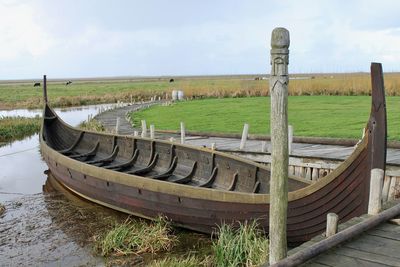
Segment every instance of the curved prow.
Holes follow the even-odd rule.
[[[48,102],[47,93],[47,80],[46,75],[43,75],[43,96],[45,104],[49,103]]]
[[[387,139],[387,130],[386,109],[384,85],[382,66],[380,63],[371,63],[371,80],[372,90],[371,94],[372,98],[370,118],[369,119],[366,130],[368,157],[368,170],[366,175],[366,179],[364,195],[366,199],[363,203],[363,213],[367,212],[370,187],[371,169],[377,168],[385,170],[386,161]]]
[[[368,124],[368,129],[370,138],[369,143],[369,147],[370,163],[371,169],[376,168],[385,170],[386,159],[387,137],[387,130],[386,107],[384,85],[382,66],[380,63],[371,63],[371,74],[372,96],[372,100],[370,118]]]

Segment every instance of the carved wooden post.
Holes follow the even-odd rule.
[[[289,32],[284,28],[275,28],[272,33],[271,40],[271,74],[270,79],[271,111],[271,140],[272,150],[270,192],[270,212],[269,227],[270,247],[269,260],[271,265],[286,257],[287,253],[287,237],[286,233],[287,225],[288,189],[288,118],[287,110],[288,84],[288,66],[289,52],[288,48],[290,43]]]

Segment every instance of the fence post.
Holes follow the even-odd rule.
[[[141,129],[142,127],[141,137],[147,137],[147,129],[146,122],[145,120],[141,120]]]
[[[271,99],[271,140],[272,150],[270,190],[269,232],[270,240],[270,248],[269,259],[271,265],[286,257],[287,253],[287,234],[286,236],[287,222],[288,192],[288,117],[287,110],[288,84],[289,80],[288,75],[289,49],[290,42],[289,31],[284,28],[276,28],[272,31],[271,40],[271,72],[269,84]]]
[[[211,143],[211,148],[212,150],[216,150],[216,143]]]
[[[181,144],[184,144],[185,142],[185,127],[184,122],[180,122],[181,139]]]
[[[288,152],[290,156],[292,154],[292,150],[293,136],[293,126],[289,125],[288,126]]]
[[[119,133],[120,123],[120,117],[117,117],[116,120],[115,133],[118,134]]]
[[[153,139],[155,138],[155,128],[154,124],[150,124],[150,138]]]
[[[328,213],[327,216],[326,237],[329,237],[337,233],[338,224],[339,218],[337,214],[333,213]]]
[[[245,123],[243,129],[241,140],[240,144],[239,149],[242,150],[246,147],[245,146],[247,140],[249,128],[249,124]]]
[[[377,214],[381,211],[382,203],[382,191],[384,174],[384,170],[376,168],[371,170],[370,189],[369,199],[368,210],[368,214],[372,215],[376,215]]]

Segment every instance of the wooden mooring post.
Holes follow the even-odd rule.
[[[329,237],[337,233],[338,228],[338,224],[339,218],[337,214],[333,213],[328,213],[327,216],[326,236],[327,237]]]
[[[384,170],[376,168],[371,170],[370,187],[369,201],[368,208],[368,214],[372,215],[376,215],[377,214],[381,211],[382,205],[382,194],[383,184],[384,174]]]
[[[180,126],[181,138],[181,144],[184,144],[185,142],[186,137],[185,136],[185,126],[184,122],[180,122]]]
[[[245,123],[243,129],[241,140],[240,144],[239,149],[242,150],[246,147],[245,146],[247,140],[249,128],[249,124]]]
[[[272,148],[271,153],[272,157],[271,164],[270,197],[269,230],[270,243],[269,250],[269,259],[271,265],[286,257],[287,253],[287,237],[286,233],[287,225],[288,187],[288,110],[287,102],[288,94],[288,85],[289,79],[288,74],[289,50],[288,50],[290,42],[289,31],[284,28],[276,28],[272,31],[271,42],[271,75],[269,81],[271,100],[271,142]]]
[[[145,120],[141,120],[141,129],[142,127],[141,137],[147,137],[147,129],[146,122]]]
[[[115,133],[118,134],[119,134],[120,126],[120,117],[117,117],[116,120]]]
[[[152,124],[150,126],[150,138],[153,139],[155,138],[155,126],[156,125]]]

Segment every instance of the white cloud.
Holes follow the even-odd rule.
[[[15,1],[0,1],[0,60],[7,60],[11,61],[19,58],[23,58],[27,56],[35,58],[46,53],[53,43],[53,41],[36,21],[34,8],[26,3],[19,3]]]

